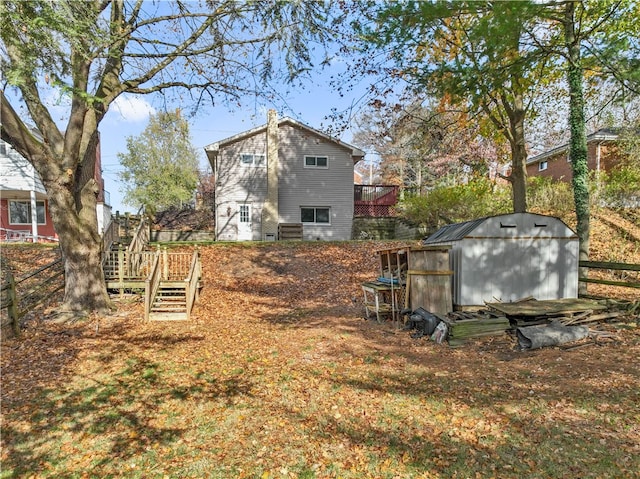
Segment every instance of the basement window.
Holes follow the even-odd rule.
[[[301,222],[305,224],[330,224],[330,208],[326,207],[301,207]]]

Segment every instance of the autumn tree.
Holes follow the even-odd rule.
[[[62,310],[75,314],[88,311],[106,311],[110,306],[101,266],[100,238],[97,229],[94,171],[99,126],[112,103],[123,94],[163,94],[165,101],[171,101],[171,92],[182,94],[181,103],[190,102],[197,108],[207,102],[234,101],[259,93],[268,94],[270,82],[295,78],[312,67],[310,47],[323,43],[331,30],[327,24],[327,5],[319,2],[291,1],[238,2],[234,0],[213,0],[205,2],[155,2],[114,0],[94,1],[3,1],[0,29],[3,44],[1,68],[6,82],[0,94],[2,124],[1,137],[34,165],[47,190],[51,214],[59,238],[65,265],[65,292]],[[51,96],[59,98],[55,106],[65,106],[67,114],[61,119],[53,113],[47,101]],[[30,123],[42,134],[42,139],[31,133]]]
[[[356,118],[354,141],[372,150],[379,155],[381,175],[384,181],[393,184],[399,184],[419,194],[435,186],[453,182],[460,182],[474,174],[486,175],[491,171],[495,172],[504,160],[504,152],[501,144],[480,129],[478,123],[469,117],[466,112],[443,108],[433,102],[412,101],[407,104],[395,103],[390,105],[373,101],[371,106]]]
[[[193,199],[198,182],[198,153],[191,143],[188,122],[177,112],[161,112],[150,117],[148,127],[137,137],[130,136],[126,138],[127,152],[117,154],[124,169],[119,175],[124,184],[124,202],[132,206],[144,206],[146,211],[152,214],[156,211],[173,206],[180,206]]]
[[[369,21],[357,21],[356,26],[362,33],[362,38],[374,49],[386,49],[390,58],[388,67],[396,77],[406,80],[415,90],[442,99],[444,103],[463,107],[471,116],[482,115],[491,122],[510,144],[512,165],[510,178],[513,191],[513,209],[517,212],[526,211],[526,158],[525,121],[536,86],[540,84],[547,66],[525,42],[528,24],[538,7],[532,2],[514,2],[436,1],[431,2],[401,2],[369,3],[364,10]]]

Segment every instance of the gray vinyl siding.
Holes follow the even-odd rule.
[[[303,228],[304,240],[351,240],[353,213],[353,162],[350,149],[309,132],[287,124],[280,125],[279,133],[279,207],[280,223],[301,223],[301,207],[330,207],[330,225],[313,225],[305,224]],[[328,160],[328,168],[304,168],[304,156],[326,156]]]
[[[301,207],[330,208],[330,224],[303,225],[303,238],[307,240],[351,240],[354,196],[352,148],[342,145],[339,141],[324,137],[298,125],[284,121],[279,124],[278,149],[278,207],[279,223],[301,223]],[[238,204],[251,202],[252,212],[252,240],[262,240],[262,211],[267,195],[267,167],[244,167],[240,161],[240,154],[267,154],[266,127],[249,135],[220,147],[216,160],[216,230],[218,240],[237,240]],[[326,168],[304,168],[304,156],[326,156],[329,162]]]
[[[241,164],[240,159],[240,154],[261,154],[266,156],[266,131],[227,146],[221,149],[217,159],[216,172],[216,206],[217,216],[216,221],[217,239],[222,240],[237,240],[238,205],[242,203],[251,203],[252,219],[252,240],[261,240],[261,224],[262,208],[266,197],[267,187],[266,176],[267,172],[266,165],[258,167],[248,167]]]

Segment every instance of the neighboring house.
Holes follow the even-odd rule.
[[[550,177],[554,179],[569,182],[572,178],[572,169],[569,156],[569,144],[566,143],[531,157],[527,161],[527,173],[528,177],[537,176]],[[587,136],[588,154],[588,167],[590,171],[608,171],[619,162],[619,152],[616,144],[619,136],[617,129],[603,128]]]
[[[206,146],[205,151],[212,167],[216,183],[215,202],[216,239],[221,240],[277,240],[279,224],[302,224],[302,238],[308,240],[351,240],[354,211],[354,164],[365,156],[363,151],[290,118],[278,120],[275,110],[269,110],[267,124]]]
[[[10,144],[0,139],[0,240],[31,241],[57,241],[57,236],[50,215],[48,197],[40,177],[31,164],[25,158],[12,148]],[[96,155],[96,169],[95,178],[99,186],[99,192],[97,202],[98,229],[101,235],[111,220],[111,208],[109,204],[109,195],[104,189],[104,183],[101,171],[100,149],[98,144]]]

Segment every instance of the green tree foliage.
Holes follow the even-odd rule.
[[[480,115],[492,123],[508,142],[511,148],[512,166],[510,180],[513,186],[513,210],[526,211],[526,146],[524,124],[534,91],[544,81],[548,66],[525,41],[527,30],[531,28],[538,8],[534,2],[505,2],[449,1],[368,3],[370,22],[360,22],[358,26],[364,39],[376,49],[388,49],[396,76],[404,79],[418,89],[437,96],[445,103],[464,108],[472,116]]]
[[[175,113],[162,112],[152,116],[146,129],[137,137],[127,136],[127,153],[119,153],[118,157],[124,169],[119,176],[124,183],[125,203],[134,206],[143,206],[150,213],[173,206],[181,206],[186,202],[193,200],[199,177],[198,168],[198,153],[191,143],[188,122],[181,117],[178,109]]]
[[[477,177],[466,183],[449,186],[436,187],[425,194],[408,197],[399,205],[402,216],[412,223],[425,227],[429,231],[434,231],[444,224],[463,222],[471,219],[510,212],[508,188],[499,186],[484,177]]]
[[[465,1],[454,2],[436,0],[427,2],[366,2],[366,20],[355,24],[372,49],[385,52],[391,66],[386,70],[391,78],[400,78],[452,104],[465,106],[472,112],[485,115],[505,136],[511,144],[514,211],[526,210],[526,193],[524,124],[538,88],[556,84],[563,76],[569,97],[568,128],[571,132],[570,151],[573,173],[572,178],[581,260],[589,259],[589,184],[588,180],[584,85],[586,77],[591,84],[612,85],[622,99],[638,92],[639,25],[640,3],[636,0],[607,0],[590,2],[586,0],[512,1],[499,2]]]
[[[569,97],[568,123],[570,134],[569,151],[572,169],[572,181],[576,219],[576,230],[580,241],[579,260],[584,261],[589,259],[590,213],[589,173],[587,159],[587,145],[584,85],[587,75],[592,81],[617,82],[622,90],[637,88],[637,74],[628,67],[638,61],[632,57],[640,49],[636,38],[628,36],[638,32],[637,22],[631,19],[637,18],[640,11],[640,5],[636,0],[622,1],[609,0],[597,2],[572,0],[568,1],[541,3],[541,24],[547,19],[550,30],[539,36],[538,48],[542,53],[562,60],[557,64],[565,72]],[[586,291],[586,285],[581,284],[582,291]]]
[[[289,1],[239,2],[235,0],[211,0],[204,2],[164,2],[111,0],[97,1],[57,0],[3,1],[0,29],[3,44],[0,68],[12,91],[0,91],[1,137],[32,163],[42,179],[47,192],[51,213],[65,261],[65,298],[63,308],[73,312],[107,310],[110,304],[101,267],[100,237],[97,232],[95,162],[99,126],[110,106],[121,94],[163,94],[163,101],[169,102],[179,95],[181,104],[188,102],[196,108],[205,103],[238,102],[252,96],[273,93],[272,83],[279,80],[293,81],[311,69],[311,48],[321,48],[333,30],[327,17],[328,5],[321,2]],[[42,137],[34,136],[27,124],[35,125]],[[52,105],[47,102],[51,98],[59,99]],[[66,110],[61,116],[58,107]]]
[[[574,214],[574,209],[573,194],[571,186],[568,182],[560,181],[555,181],[549,177],[536,176],[528,179],[528,202],[530,211],[542,214],[557,216],[564,219]]]
[[[638,207],[640,204],[640,128],[633,126],[622,130],[619,137],[618,150],[620,156],[620,160],[607,174],[600,178],[600,184],[604,184],[604,201],[608,206],[619,207]]]

